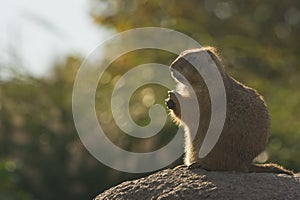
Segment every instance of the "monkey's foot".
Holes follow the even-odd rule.
[[[188,167],[189,170],[196,169],[200,168],[205,169],[203,165],[199,162],[195,162],[190,165]]]
[[[175,167],[174,166],[173,170],[181,169],[182,168],[186,168],[188,166],[184,165],[179,165]]]

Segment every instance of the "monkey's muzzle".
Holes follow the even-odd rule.
[[[169,91],[168,93],[168,97],[165,101],[165,103],[168,109],[169,109],[173,112],[170,112],[175,115],[178,118],[182,117],[181,116],[181,110],[180,105],[178,100],[179,96],[179,94],[178,94],[174,91]]]
[[[171,91],[168,92],[168,97],[165,101],[165,103],[168,109],[174,110],[176,108],[176,104],[175,100],[176,102],[175,98],[176,98],[174,93]]]
[[[176,105],[174,101],[171,99],[166,99],[166,101],[165,102],[168,109],[174,109]]]

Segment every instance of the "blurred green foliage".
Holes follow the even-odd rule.
[[[300,1],[289,0],[285,1],[275,0],[260,1],[256,0],[238,1],[207,0],[203,1],[192,0],[188,1],[172,0],[168,1],[150,0],[141,1],[133,0],[119,0],[107,1],[91,0],[91,13],[96,25],[104,26],[117,32],[139,27],[152,26],[164,27],[180,31],[197,40],[203,45],[217,46],[228,72],[238,80],[258,90],[265,98],[271,114],[271,135],[267,153],[270,162],[276,162],[296,171],[300,171],[300,160],[298,155],[300,151],[300,71],[299,62],[300,48]],[[72,116],[71,102],[73,82],[83,58],[77,56],[68,56],[65,61],[54,66],[52,74],[47,77],[37,78],[26,76],[21,79],[16,78],[0,82],[0,180],[0,199],[90,199],[104,190],[122,181],[146,175],[122,173],[102,165],[89,154],[78,138]],[[159,148],[171,140],[177,128],[168,120],[164,129],[155,137],[143,141],[127,136],[119,130],[112,119],[110,105],[110,95],[117,80],[127,71],[136,65],[153,62],[170,64],[176,55],[156,50],[141,50],[126,54],[115,61],[101,78],[96,97],[96,112],[109,138],[117,145],[136,152],[144,152]],[[148,94],[155,98],[155,103],[163,104],[167,89],[156,85],[147,85],[138,89],[132,98],[131,114],[138,124],[144,125],[149,122],[148,114],[149,104],[143,103],[143,94]],[[111,50],[107,47],[104,56]]]

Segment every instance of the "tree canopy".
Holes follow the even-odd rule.
[[[90,14],[96,26],[104,26],[111,30],[118,32],[140,27],[164,27],[182,32],[198,41],[202,45],[216,46],[219,51],[227,71],[236,79],[258,90],[265,97],[271,116],[271,132],[268,147],[261,159],[280,164],[296,171],[300,171],[300,160],[298,155],[300,151],[300,92],[299,42],[300,26],[300,2],[289,0],[285,1],[275,0],[260,1],[254,0],[240,1],[236,0],[224,1],[220,0],[188,1],[172,0],[168,1],[150,0],[141,1],[133,0],[120,1],[90,0]],[[90,199],[106,189],[123,181],[140,177],[146,174],[130,174],[117,171],[103,165],[89,154],[81,142],[76,132],[72,114],[72,90],[75,77],[84,57],[70,55],[61,63],[56,63],[50,76],[37,78],[27,75],[0,82],[0,180],[0,199]],[[177,128],[169,119],[159,135],[148,140],[147,144],[125,134],[117,127],[112,118],[109,98],[117,80],[127,71],[138,65],[146,63],[155,63],[170,64],[176,56],[168,52],[150,49],[145,49],[128,53],[115,60],[101,78],[96,97],[96,111],[99,121],[105,121],[103,126],[111,140],[120,147],[136,152],[145,152],[160,148],[173,138]],[[136,123],[142,125],[149,123],[148,109],[154,103],[164,104],[168,89],[157,85],[147,85],[138,89],[131,99],[131,114]],[[143,103],[143,97],[146,93],[153,99],[150,104]],[[104,56],[108,55],[110,48],[104,49]],[[182,163],[181,158],[172,165]]]

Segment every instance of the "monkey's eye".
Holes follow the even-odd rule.
[[[171,76],[179,82],[184,84],[185,82],[186,84],[186,79],[179,71],[172,69],[171,70]]]

